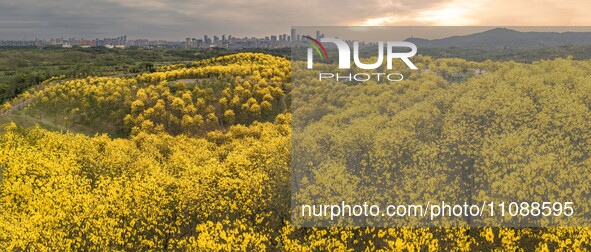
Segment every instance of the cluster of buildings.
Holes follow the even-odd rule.
[[[75,46],[84,48],[97,47],[102,46],[110,48],[125,48],[128,42],[126,35],[114,38],[93,39],[89,39],[79,38],[81,39],[72,38],[66,39],[62,37],[60,38],[51,38],[48,40],[37,39],[33,40],[0,40],[0,46],[35,46],[39,47],[48,46],[60,46],[66,48],[71,48]]]
[[[291,34],[284,34],[272,35],[260,38],[254,37],[248,37],[240,38],[229,35],[227,36],[224,34],[219,37],[215,35],[211,37],[205,34],[202,39],[192,38],[186,38],[183,45],[186,48],[199,48],[218,47],[232,49],[257,48],[282,48],[289,47],[293,45],[297,45],[304,39],[303,35],[297,34],[296,29],[292,28],[291,30]],[[315,38],[319,39],[325,36],[318,31],[317,30]]]
[[[134,47],[155,47],[178,48],[208,48],[215,47],[231,49],[266,48],[283,48],[298,44],[304,40],[303,35],[297,34],[296,29],[291,28],[291,34],[280,34],[257,38],[258,37],[245,37],[241,38],[230,35],[213,36],[205,35],[201,38],[187,38],[183,41],[152,40],[142,39],[128,40],[127,35],[111,38],[80,39],[72,38],[67,39],[61,38],[52,38],[48,40],[39,39],[33,40],[23,40],[19,41],[13,40],[0,41],[0,46],[34,46],[38,47],[49,46],[60,46],[65,48],[80,47],[84,48],[97,47],[117,48]],[[317,39],[324,37],[318,30],[314,36],[308,35]]]

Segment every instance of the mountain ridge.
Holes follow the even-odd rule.
[[[499,27],[482,32],[466,35],[453,36],[439,39],[428,39],[412,37],[404,40],[413,43],[419,47],[436,48],[462,47],[467,48],[517,48],[521,49],[526,48],[535,48],[554,47],[572,45],[591,45],[591,32],[522,32],[511,29]]]

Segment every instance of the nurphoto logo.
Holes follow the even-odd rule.
[[[321,38],[320,41],[317,40],[308,36],[303,36],[309,40],[308,42],[311,48],[308,48],[307,55],[307,63],[308,69],[313,69],[313,48],[317,52],[320,58],[324,60],[329,58],[327,51],[323,44],[327,42],[333,43],[337,46],[339,57],[339,69],[350,69],[351,61],[350,46],[344,41],[337,38]],[[386,49],[387,69],[392,69],[392,63],[393,59],[400,59],[411,69],[415,70],[419,69],[408,59],[417,54],[417,49],[416,45],[410,42],[400,41],[388,41],[386,44]],[[353,59],[356,66],[362,69],[375,69],[382,65],[384,57],[384,41],[378,41],[378,57],[376,63],[367,64],[360,61],[359,56],[359,41],[353,41]],[[394,48],[409,48],[410,52],[395,52]]]
[[[358,68],[366,70],[371,70],[379,68],[383,63],[385,56],[386,60],[386,66],[388,70],[392,69],[393,59],[401,59],[411,70],[419,70],[409,58],[417,54],[417,46],[411,42],[401,41],[391,41],[385,42],[381,41],[377,42],[377,60],[373,63],[365,63],[361,62],[359,53],[360,47],[358,41],[353,41],[353,62]],[[348,43],[342,39],[334,38],[320,38],[320,41],[309,36],[303,36],[307,39],[310,46],[307,50],[307,69],[313,69],[314,61],[314,52],[315,50],[320,60],[328,61],[329,57],[324,43],[332,43],[337,47],[338,55],[338,69],[351,69],[351,49]],[[355,81],[362,82],[367,81],[375,77],[377,81],[384,79],[391,81],[401,81],[405,77],[400,73],[351,73],[340,77],[338,73],[319,73],[319,80],[328,79]],[[405,48],[411,50],[407,52],[397,52],[396,48]],[[387,78],[382,78],[384,76]]]

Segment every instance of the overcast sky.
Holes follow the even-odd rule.
[[[329,0],[318,1],[312,0],[283,1],[279,0],[67,0],[0,0],[0,40],[60,37],[92,38],[112,37],[127,34],[129,39],[140,38],[181,40],[187,37],[201,37],[205,34],[214,35],[229,34],[240,37],[249,36],[263,36],[289,32],[291,26],[374,25],[443,25],[510,26],[514,25],[559,26],[591,26],[591,17],[588,13],[591,8],[591,1],[585,0],[542,1],[498,0],[470,0],[466,1],[434,0],[345,0],[341,1]]]

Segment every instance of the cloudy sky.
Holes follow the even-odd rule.
[[[181,40],[187,37],[200,37],[204,34],[230,34],[241,37],[248,36],[262,36],[281,33],[289,33],[290,26],[375,25],[433,25],[454,26],[458,25],[481,26],[532,26],[591,26],[591,15],[587,14],[591,7],[591,1],[585,0],[540,1],[500,0],[464,0],[460,1],[446,0],[339,0],[296,0],[128,0],[0,0],[0,40],[45,38],[62,36],[79,38],[110,37],[127,34],[129,38],[141,38]]]

